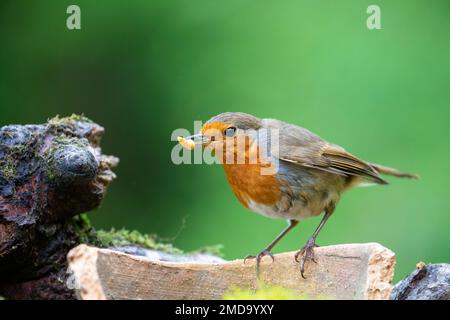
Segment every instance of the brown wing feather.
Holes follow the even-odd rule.
[[[306,167],[313,168],[339,175],[346,176],[358,176],[371,181],[382,184],[388,183],[380,177],[378,173],[371,165],[347,152],[339,146],[331,144],[321,138],[315,134],[306,129],[277,120],[263,119],[265,126],[269,128],[280,129],[279,140],[279,144],[277,150],[272,150],[272,154],[281,160],[297,164]]]
[[[340,148],[339,149],[330,147],[323,150],[322,156],[329,160],[330,166],[343,171],[351,175],[356,175],[381,184],[387,184],[387,181],[381,178],[376,170],[370,165],[364,161],[359,159],[351,154]]]

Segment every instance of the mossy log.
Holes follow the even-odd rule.
[[[103,155],[100,148],[100,142],[104,131],[102,127],[84,117],[73,116],[65,118],[55,118],[42,125],[10,125],[0,128],[0,294],[6,298],[41,299],[67,299],[74,298],[74,292],[65,285],[67,265],[66,256],[68,251],[81,242],[80,228],[84,227],[84,221],[72,217],[99,207],[108,186],[115,176],[111,170],[118,162],[118,158]]]

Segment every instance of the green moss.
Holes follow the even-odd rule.
[[[131,231],[125,229],[115,230],[114,228],[109,231],[99,230],[97,232],[97,238],[101,245],[107,247],[115,246],[119,246],[136,245],[145,248],[167,252],[172,253],[179,254],[183,253],[181,250],[174,247],[170,244],[166,244],[157,242],[156,237],[152,235],[143,234],[135,230]]]
[[[16,166],[10,161],[6,161],[4,162],[0,162],[0,172],[3,177],[7,180],[9,181],[13,179],[15,177],[16,173]]]
[[[17,163],[23,156],[27,149],[27,145],[15,145],[8,147],[10,149],[4,159],[0,161],[0,173],[5,179],[9,181],[15,178],[17,171],[16,172]]]
[[[72,116],[61,117],[58,115],[50,119],[48,119],[48,124],[53,125],[60,125],[66,123],[64,122],[73,121],[79,121],[88,122],[92,123],[93,121],[88,118],[84,116],[84,114],[79,115],[75,114],[70,115]]]
[[[54,144],[63,145],[74,145],[80,147],[88,147],[89,145],[89,141],[85,138],[73,137],[69,137],[65,135],[58,135],[60,136],[55,136],[53,142]]]
[[[173,254],[181,254],[185,253],[181,250],[168,243],[161,243],[155,235],[143,234],[135,230],[131,231],[123,228],[118,230],[113,228],[109,231],[101,230],[95,230],[91,225],[88,216],[84,214],[73,217],[70,223],[73,230],[78,236],[79,242],[99,247],[105,248],[123,246],[138,246],[144,248],[161,251]],[[213,246],[206,246],[190,253],[207,253],[218,256],[223,256],[221,251],[223,246],[221,245],[217,245]]]
[[[291,290],[280,286],[270,285],[263,283],[258,283],[258,289],[254,290],[245,288],[233,288],[224,294],[223,299],[228,300],[307,300],[312,299],[305,295],[301,295],[297,294]],[[316,297],[313,299],[325,299],[320,297]]]
[[[124,229],[117,230],[113,229],[109,231],[101,230],[95,230],[91,225],[87,215],[82,213],[81,215],[74,217],[70,223],[74,231],[78,236],[79,242],[99,247],[107,248],[117,246],[137,246],[150,249],[162,251],[175,254],[179,254],[184,253],[170,244],[162,243],[158,242],[156,236],[144,234],[137,231],[131,231]]]

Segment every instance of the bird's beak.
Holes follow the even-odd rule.
[[[177,138],[179,143],[184,147],[189,150],[195,149],[194,148],[198,145],[200,145],[205,146],[211,142],[211,140],[208,136],[201,134],[196,134],[186,137],[179,137]]]

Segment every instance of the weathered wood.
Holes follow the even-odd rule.
[[[238,260],[220,263],[202,263],[164,262],[126,254],[115,251],[81,245],[69,251],[68,258],[69,264],[78,287],[77,293],[80,299],[219,299],[232,287],[256,288],[257,284],[253,261]],[[261,279],[268,284],[278,285],[289,289],[298,294],[311,298],[350,299],[389,299],[396,257],[392,251],[376,243],[348,244],[316,248],[316,263],[307,263],[306,274],[307,280],[300,276],[298,263],[294,262],[294,252],[276,254],[274,263],[268,258],[264,258],[261,267]]]

